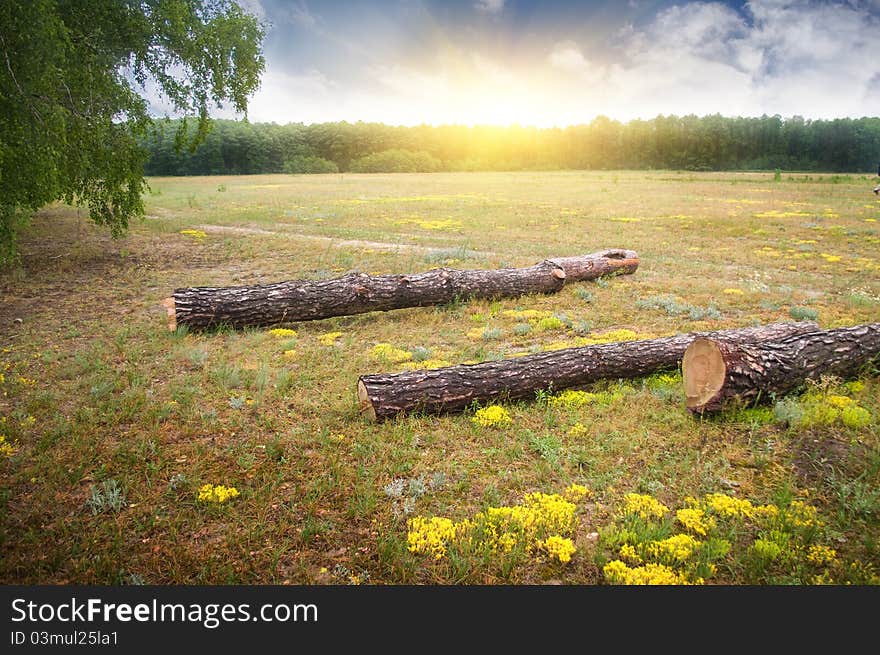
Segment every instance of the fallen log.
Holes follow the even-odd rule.
[[[590,280],[609,275],[635,272],[640,262],[635,251],[611,249],[581,256],[546,260],[531,267],[490,270],[461,270],[441,268],[410,275],[388,275],[372,276],[355,272],[335,279],[313,281],[297,280],[264,285],[228,287],[194,287],[177,289],[161,303],[167,309],[169,331],[174,331],[180,324],[196,330],[222,325],[235,328],[267,326],[410,307],[441,305],[460,299],[514,297],[558,292],[566,282]]]
[[[678,367],[688,346],[698,337],[716,334],[748,342],[758,342],[818,330],[815,322],[783,323],[706,333],[692,333],[660,338],[586,346],[552,351],[505,360],[389,374],[361,375],[357,381],[357,394],[362,411],[374,420],[383,420],[404,412],[418,412],[436,414],[461,411],[473,404],[499,399],[512,400],[534,397],[538,391],[555,391],[586,385],[605,378],[635,378]]]
[[[824,376],[846,378],[855,376],[880,355],[880,323],[814,331],[762,342],[744,343],[734,338],[707,335],[691,342],[684,355],[682,365],[687,408],[694,414],[720,411],[727,402],[765,402],[795,390],[810,380],[817,380]]]

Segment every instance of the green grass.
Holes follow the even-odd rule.
[[[877,583],[880,569],[880,381],[873,371],[856,385],[830,380],[803,397],[780,399],[765,408],[732,408],[714,420],[698,420],[687,413],[678,374],[593,385],[589,402],[552,403],[547,396],[504,405],[513,421],[492,428],[473,425],[473,411],[448,416],[404,416],[376,425],[359,411],[354,386],[360,374],[402,370],[407,364],[377,360],[371,350],[380,343],[412,353],[412,361],[439,360],[457,363],[503,358],[569,345],[614,329],[655,336],[816,316],[822,328],[880,321],[880,203],[860,179],[749,173],[601,172],[152,178],[146,217],[118,242],[90,224],[81,211],[58,205],[42,210],[23,240],[21,265],[0,272],[0,414],[2,493],[0,578],[4,583],[163,584],[204,583],[386,584],[533,583],[604,584],[603,568],[627,543],[647,557],[650,542],[681,533],[672,511],[715,492],[786,511],[796,499],[816,508],[815,526],[722,520],[688,571],[712,583],[759,584],[829,582]],[[472,269],[530,265],[549,257],[586,253],[609,247],[634,248],[642,259],[637,273],[568,286],[554,295],[405,309],[296,324],[297,335],[274,336],[264,329],[168,332],[161,301],[179,286],[248,284],[339,276],[350,271],[403,274],[443,266]],[[408,551],[407,521],[418,516],[464,521],[491,507],[513,507],[528,493],[559,494],[573,482],[591,491],[577,506],[571,562],[554,562],[524,542],[497,557],[487,548],[452,547],[441,561]],[[628,493],[650,494],[672,512],[658,525],[635,525],[619,511]],[[240,495],[220,505],[197,502],[198,488],[207,483],[235,486]],[[834,548],[835,562],[823,561],[813,546]],[[543,311],[534,322],[506,310]],[[840,395],[869,413],[846,413]],[[322,334],[342,333],[326,344]]]

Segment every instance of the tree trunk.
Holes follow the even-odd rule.
[[[818,330],[815,322],[777,324],[707,333],[693,333],[661,338],[627,342],[619,342],[558,350],[511,359],[389,374],[364,375],[359,377],[357,391],[362,410],[375,420],[382,420],[403,412],[440,413],[462,411],[473,403],[498,399],[514,400],[532,397],[540,390],[555,391],[586,385],[605,378],[635,378],[678,367],[689,344],[698,337],[719,334],[752,343]]]
[[[357,273],[322,281],[290,281],[265,285],[230,287],[196,287],[176,289],[171,297],[162,301],[168,313],[169,330],[174,331],[179,324],[198,330],[220,325],[237,328],[275,325],[376,311],[446,304],[457,299],[515,297],[531,294],[546,294],[558,292],[566,282],[595,279],[613,273],[632,273],[638,267],[639,259],[634,251],[613,249],[581,256],[547,260],[527,268],[489,270],[459,270],[442,268],[411,275],[389,275],[373,276]]]
[[[564,270],[566,283],[593,280],[603,276],[634,273],[638,267],[640,262],[637,253],[631,250],[615,249],[609,249],[588,255],[556,258],[550,260]]]
[[[682,365],[687,407],[692,413],[718,412],[728,401],[765,402],[797,389],[809,380],[817,380],[824,376],[843,378],[853,377],[880,355],[880,323],[843,328],[819,330],[764,342],[744,343],[734,338],[707,336],[694,340],[685,352]]]

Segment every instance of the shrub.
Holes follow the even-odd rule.
[[[339,172],[338,166],[332,161],[313,155],[296,155],[284,161],[283,172],[290,174],[314,174],[337,173]]]
[[[440,170],[443,162],[426,152],[418,152],[399,149],[393,149],[367,155],[352,162],[351,168],[352,172],[369,173],[412,172],[435,172]]]

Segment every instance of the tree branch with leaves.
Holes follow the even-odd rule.
[[[123,0],[89,3],[73,0],[5,0],[0,3],[0,179],[0,264],[17,258],[17,236],[38,208],[55,201],[88,206],[90,219],[121,237],[132,219],[143,215],[144,169],[147,153],[142,138],[157,126],[145,96],[156,91],[177,117],[196,119],[196,130],[188,129],[186,119],[175,124],[175,138],[178,148],[198,146],[210,128],[209,110],[229,104],[237,112],[246,114],[248,99],[258,87],[266,63],[261,49],[266,27],[232,0]]]

